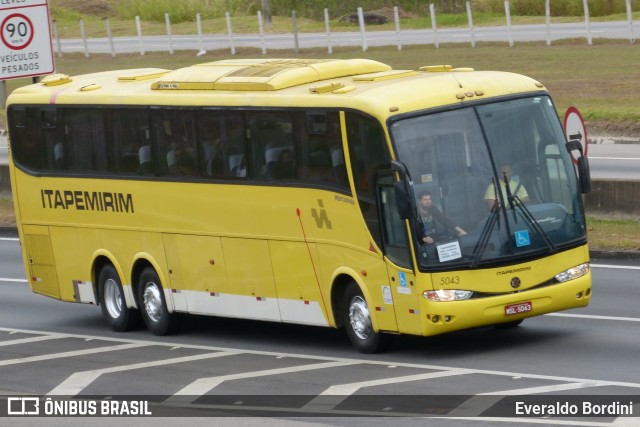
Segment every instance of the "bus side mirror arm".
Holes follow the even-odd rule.
[[[578,157],[577,164],[579,182],[580,186],[580,190],[582,194],[588,194],[591,190],[590,169],[588,159],[584,154],[582,148],[580,141],[576,140],[571,140],[566,143],[566,148],[568,153],[570,154],[574,151],[578,151],[580,153],[580,157]]]

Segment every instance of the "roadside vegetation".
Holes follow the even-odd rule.
[[[616,218],[596,216],[587,216],[589,245],[592,249],[609,250],[634,251],[640,251],[640,235],[639,218]]]
[[[439,20],[445,25],[466,25],[466,0],[366,0],[201,0],[96,0],[50,0],[51,13],[53,18],[62,22],[76,21],[80,18],[97,19],[109,17],[119,20],[131,20],[138,16],[144,21],[164,23],[164,13],[170,13],[173,23],[190,22],[195,21],[195,15],[199,13],[204,20],[224,18],[225,12],[229,12],[231,16],[255,16],[259,10],[266,15],[270,11],[272,16],[290,16],[293,9],[299,17],[313,21],[323,21],[323,9],[329,9],[334,20],[355,12],[359,6],[365,11],[384,11],[397,6],[401,12],[402,19],[406,21],[428,17],[430,4],[433,3]],[[475,22],[482,23],[505,15],[504,0],[472,0],[472,8]],[[589,0],[588,4],[591,17],[607,19],[611,16],[626,14],[625,0]],[[552,0],[550,4],[550,15],[555,18],[579,18],[584,16],[583,0]],[[510,12],[513,17],[543,17],[545,13],[545,2],[541,0],[510,0]]]
[[[60,38],[81,38],[79,20],[83,21],[86,37],[106,37],[106,18],[114,35],[137,35],[135,20],[139,16],[143,35],[166,34],[165,14],[169,14],[172,34],[194,34],[196,30],[196,15],[200,15],[203,34],[226,34],[227,28],[225,13],[229,13],[234,34],[245,33],[257,33],[259,29],[257,17],[258,10],[263,14],[265,33],[283,33],[292,32],[292,10],[296,11],[296,25],[299,32],[325,32],[324,9],[329,11],[331,31],[352,31],[358,28],[355,16],[358,7],[363,7],[363,12],[370,12],[386,18],[388,22],[367,26],[379,30],[395,30],[393,7],[399,7],[400,27],[404,29],[432,29],[429,4],[434,3],[438,28],[468,26],[465,0],[434,0],[430,1],[408,0],[292,0],[270,0],[271,10],[262,11],[263,1],[250,0],[87,0],[80,2],[76,0],[50,0],[50,11]],[[509,0],[512,25],[524,24],[545,23],[544,0]],[[504,0],[472,0],[473,21],[475,26],[505,25]],[[592,21],[627,20],[625,0],[588,0],[590,15]],[[549,4],[552,23],[584,22],[583,0],[554,0]],[[640,11],[635,11],[634,18],[640,19]]]

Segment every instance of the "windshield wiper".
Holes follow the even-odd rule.
[[[491,209],[490,215],[484,225],[479,239],[474,249],[473,256],[472,254],[471,268],[477,267],[480,257],[484,251],[488,243],[492,231],[495,226],[495,224],[499,222],[499,210],[496,204],[492,210]],[[495,189],[495,180],[492,180],[494,187]]]

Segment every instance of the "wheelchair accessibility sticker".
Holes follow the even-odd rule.
[[[521,231],[516,231],[514,235],[515,239],[516,246],[518,247],[522,247],[531,245],[530,237],[529,234],[528,230],[519,230]]]
[[[395,290],[399,293],[397,294],[411,295],[412,291],[411,290],[408,286],[406,274],[403,272],[398,272],[399,286]]]
[[[407,282],[406,275],[404,272],[400,272],[398,273],[399,283],[401,287],[407,287]]]

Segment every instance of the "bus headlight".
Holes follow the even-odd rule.
[[[428,291],[423,292],[423,297],[431,301],[439,302],[456,301],[467,300],[473,295],[473,291],[461,290],[442,290],[438,290]]]
[[[571,268],[556,275],[555,278],[558,282],[565,282],[571,280],[576,279],[583,276],[588,273],[589,269],[589,263],[585,263],[572,268]]]

